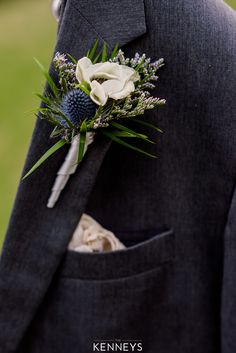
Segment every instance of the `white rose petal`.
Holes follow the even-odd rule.
[[[133,82],[135,82],[139,80],[140,80],[140,76],[138,72],[134,70],[134,72],[131,78]]]
[[[126,84],[126,82],[125,81],[121,81],[117,79],[115,80],[108,80],[102,83],[102,86],[104,90],[109,97],[112,97],[112,95],[123,90],[123,89]]]
[[[90,80],[89,76],[88,75],[88,69],[93,65],[90,59],[86,57],[84,57],[78,61],[76,69],[76,77],[79,82],[80,83],[86,81],[84,82],[89,82]]]
[[[101,78],[109,80],[110,79],[115,79],[119,77],[119,65],[115,63],[106,62],[101,64],[94,70],[93,74],[93,78]]]
[[[103,106],[106,104],[108,97],[101,84],[95,80],[93,81],[92,81],[90,85],[91,87],[90,98],[97,104]]]
[[[117,100],[122,99],[126,97],[132,92],[135,90],[135,87],[133,82],[132,81],[128,81],[124,86],[123,89],[115,93],[112,93],[109,97],[114,99]]]
[[[135,80],[139,79],[139,75],[138,74],[138,78],[136,74],[138,73],[132,68],[128,67],[124,65],[119,65],[120,74],[120,78],[126,80],[126,81],[130,80],[134,81],[135,78]]]

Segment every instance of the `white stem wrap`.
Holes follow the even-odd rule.
[[[64,162],[59,170],[58,170],[56,179],[53,185],[50,197],[48,201],[47,206],[49,208],[53,208],[59,198],[59,197],[67,182],[68,181],[71,174],[75,173],[76,170],[78,165],[77,163],[79,150],[80,134],[79,134],[74,137],[74,138],[71,144],[71,146],[66,157]],[[94,133],[88,132],[86,135],[86,139],[84,149],[84,154],[85,154],[87,150],[89,145],[94,141]]]

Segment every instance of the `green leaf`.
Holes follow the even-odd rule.
[[[51,109],[47,108],[40,108],[36,110],[36,113],[40,113],[41,114],[40,116],[36,115],[39,117],[45,120],[47,120],[53,124],[59,127],[63,127],[63,126],[60,120],[58,120],[55,116],[55,114]]]
[[[55,127],[52,132],[51,131],[50,137],[53,138],[61,136],[62,133],[64,132],[65,128],[60,126],[55,126]]]
[[[59,97],[59,91],[55,83],[50,75],[43,65],[35,58],[34,59],[35,61],[44,75],[44,76],[48,83],[55,97]]]
[[[44,163],[49,157],[66,144],[66,141],[64,140],[60,140],[49,149],[46,152],[33,166],[25,175],[22,180],[26,179],[29,175],[30,175]]]
[[[147,138],[149,137],[143,134],[138,133],[133,130],[130,129],[124,126],[123,125],[116,122],[113,122],[110,124],[116,128],[121,130],[132,134],[138,138],[139,138],[147,142],[154,144],[155,143]]]
[[[47,105],[50,105],[51,103],[50,99],[47,97],[40,94],[36,93],[36,96]]]
[[[77,64],[77,60],[71,55],[68,53],[67,54],[67,55],[71,60],[74,64]]]
[[[127,138],[136,138],[136,135],[134,135],[130,133],[124,131],[116,130],[112,130],[112,134],[115,136]]]
[[[80,132],[79,150],[78,159],[78,164],[82,161],[84,154],[84,150],[86,138],[87,127],[86,120],[84,120],[81,125]]]
[[[117,43],[114,48],[111,55],[111,59],[115,59],[114,58],[117,54],[119,50],[119,43]]]
[[[100,129],[101,133],[103,134],[112,140],[126,147],[131,149],[148,156],[152,158],[156,158],[156,156],[148,153],[148,152],[145,151],[126,142],[122,140],[118,137],[113,134],[105,128],[104,129]]]
[[[138,119],[132,118],[132,121],[136,122],[144,126],[149,127],[161,133],[163,133],[163,131],[154,125],[145,121]]]
[[[93,59],[98,47],[98,40],[97,38],[93,45],[92,49],[89,51],[89,55],[87,55],[90,60],[93,61]]]
[[[88,130],[90,130],[92,128],[95,121],[101,114],[103,110],[103,106],[99,106],[99,107],[96,112],[96,113],[92,119],[91,120],[88,126]]]
[[[34,110],[34,112],[37,118],[40,118],[48,121],[54,125],[63,128],[65,131],[65,128],[61,122],[61,121],[57,119],[56,115],[60,114],[58,112],[54,112],[51,108],[38,108]],[[38,114],[39,112],[40,114],[40,115]]]
[[[138,133],[128,128],[121,124],[114,121],[115,122],[113,122],[109,125],[116,127],[118,129],[134,134],[137,136],[145,138],[147,138],[147,136],[143,134]]]
[[[90,94],[91,89],[89,84],[87,82],[83,82],[81,83],[75,87],[79,88],[85,93],[89,96]]]
[[[97,55],[93,61],[93,64],[96,64],[98,61],[101,55],[101,50]]]
[[[91,90],[91,88],[89,83],[85,81],[82,82],[82,83],[85,88],[90,92]]]
[[[65,114],[60,110],[59,109],[57,113],[64,119],[65,119],[69,127],[73,129],[74,128],[76,127],[73,125],[73,124]]]
[[[143,64],[145,60],[144,57],[136,67],[135,69],[138,73],[139,71],[139,70]]]
[[[42,108],[40,107],[35,110],[42,113],[46,112],[50,113],[54,113],[54,111],[50,108]]]
[[[102,52],[102,62],[104,63],[107,59],[107,47],[106,42],[104,42]]]
[[[136,84],[138,86],[142,85],[144,83],[149,80],[150,77],[153,76],[153,73],[148,74],[150,75],[145,76],[142,80],[136,81],[135,85]]]

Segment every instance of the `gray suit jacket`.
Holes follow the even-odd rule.
[[[95,39],[106,40],[110,49],[118,41],[129,57],[137,51],[144,52],[153,59],[164,57],[166,65],[161,72],[156,95],[167,99],[167,106],[158,111],[145,114],[145,118],[161,127],[165,132],[151,151],[160,157],[155,161],[129,151],[102,138],[96,140],[76,174],[72,177],[54,210],[46,208],[47,199],[57,170],[64,158],[66,151],[59,153],[29,178],[20,183],[1,258],[0,269],[0,352],[59,353],[74,352],[91,353],[93,340],[130,339],[142,340],[144,352],[151,353],[236,353],[236,209],[235,177],[236,171],[235,71],[236,53],[236,15],[222,0],[64,0],[56,48],[62,52],[68,52],[77,58],[83,57]],[[81,254],[67,251],[67,245],[83,211],[92,215],[106,227],[111,229],[130,247],[126,250],[107,254]],[[24,170],[28,169],[52,143],[48,138],[51,128],[47,122],[38,120],[36,125]]]

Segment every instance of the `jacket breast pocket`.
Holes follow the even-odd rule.
[[[138,243],[125,249],[116,251],[99,253],[91,253],[68,251],[63,262],[61,273],[61,276],[71,278],[77,278],[87,280],[113,280],[121,278],[126,278],[130,277],[154,270],[156,268],[172,262],[174,258],[174,234],[172,230],[167,230],[152,237],[147,240]],[[139,232],[139,238],[146,238],[144,233],[142,237]]]
[[[174,339],[176,328],[176,305],[174,291],[175,238],[173,230],[167,230],[145,241],[124,250],[106,253],[79,253],[72,251],[67,252],[55,279],[40,312],[36,318],[30,335],[34,337],[34,347],[30,347],[30,352],[46,351],[48,344],[52,352],[63,352],[67,351],[90,352],[94,341],[131,340],[142,342],[144,352],[160,352],[173,351],[176,344]]]

